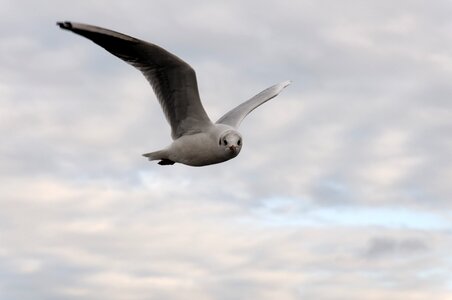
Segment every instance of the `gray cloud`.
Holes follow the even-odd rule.
[[[412,239],[408,239],[399,241],[389,238],[381,237],[370,240],[369,247],[366,251],[366,255],[370,258],[377,258],[396,255],[397,256],[402,255],[400,256],[408,255],[414,253],[414,254],[428,250],[428,246],[420,240]]]

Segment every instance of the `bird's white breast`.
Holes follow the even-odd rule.
[[[189,135],[185,135],[175,140],[170,146],[168,150],[170,160],[181,163],[193,166],[200,166],[218,163],[228,160],[236,156],[229,152],[225,151],[218,144],[218,139],[221,133],[225,129],[224,126],[214,126],[211,131]]]

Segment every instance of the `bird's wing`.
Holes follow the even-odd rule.
[[[286,87],[292,82],[287,81],[272,86],[266,89],[245,102],[236,107],[221,117],[216,123],[219,124],[225,124],[233,127],[238,128],[243,119],[252,111],[259,106],[271,99],[275,97]]]
[[[58,22],[57,24],[62,28],[83,36],[89,39],[109,52],[135,67],[141,71],[150,83],[162,107],[166,117],[171,126],[173,140],[181,136],[200,132],[213,125],[202,105],[199,95],[195,72],[190,65],[171,53],[156,45],[110,30],[94,26],[84,24],[69,22]]]

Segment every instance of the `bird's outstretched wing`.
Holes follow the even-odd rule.
[[[259,106],[271,99],[275,97],[286,87],[292,82],[286,81],[281,83],[274,85],[266,89],[245,102],[236,107],[221,117],[216,123],[219,124],[225,124],[233,127],[238,128],[243,119],[252,111]]]
[[[140,70],[150,83],[162,107],[166,117],[171,126],[173,140],[181,136],[200,132],[213,125],[202,105],[199,95],[195,72],[190,65],[171,53],[156,45],[110,30],[94,26],[84,24],[69,22],[57,22],[60,28],[71,31],[77,34],[84,36],[105,49],[109,52],[130,64]]]

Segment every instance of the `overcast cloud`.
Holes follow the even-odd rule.
[[[309,1],[19,1],[0,0],[0,214],[0,298],[9,300],[46,299],[197,299],[201,300],[260,299],[346,300],[353,299],[452,299],[452,136],[452,1],[381,0]],[[148,162],[140,155],[170,144],[170,131],[151,89],[140,73],[87,40],[59,29],[54,22],[66,20],[82,22],[109,28],[156,43],[181,57],[196,69],[203,104],[213,120],[266,87],[285,80],[294,82],[281,95],[255,111],[241,125],[245,146],[238,157],[226,163],[200,168],[177,165],[164,167]]]

